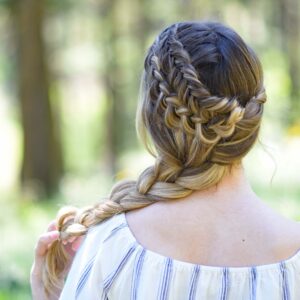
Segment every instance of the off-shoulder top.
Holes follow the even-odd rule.
[[[127,224],[125,214],[121,213],[91,228],[76,255],[59,300],[70,300],[74,299],[83,300],[95,299],[108,300],[191,300],[195,299],[206,300],[300,300],[300,250],[288,259],[275,263],[263,265],[244,267],[221,267],[201,265],[189,263],[170,258],[149,250],[142,246],[136,239]]]

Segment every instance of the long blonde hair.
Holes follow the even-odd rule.
[[[114,186],[108,199],[91,207],[82,209],[65,208],[60,211],[57,218],[58,229],[61,234],[61,240],[86,234],[89,228],[116,214],[146,206],[156,202],[182,198],[197,190],[203,190],[215,185],[229,172],[233,164],[239,163],[251,148],[257,138],[266,97],[263,85],[263,75],[260,62],[251,48],[247,46],[238,34],[228,27],[216,22],[183,22],[171,25],[162,31],[149,49],[145,60],[142,81],[142,96],[137,112],[137,130],[146,147],[155,157],[155,164],[142,172],[137,181],[121,181]],[[56,241],[48,251],[44,273],[44,283],[46,291],[50,294],[60,287],[62,275],[67,266],[68,257],[61,241]]]

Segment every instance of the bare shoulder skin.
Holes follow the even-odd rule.
[[[285,218],[269,207],[254,193],[246,178],[242,167],[240,166],[233,171],[230,175],[223,179],[218,186],[201,192],[195,192],[191,195],[183,199],[156,203],[144,208],[126,213],[127,222],[133,234],[139,243],[147,249],[178,260],[187,262],[213,266],[227,266],[238,267],[275,263],[290,258],[300,249],[300,224],[292,220]]]

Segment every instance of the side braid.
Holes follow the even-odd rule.
[[[237,34],[230,29],[218,23],[185,22],[172,25],[164,30],[149,49],[144,65],[145,69],[143,79],[144,84],[142,101],[137,114],[138,133],[147,147],[147,136],[153,141],[155,161],[154,165],[144,170],[136,181],[126,180],[115,184],[107,200],[92,206],[82,209],[70,207],[64,208],[58,213],[57,224],[61,240],[53,243],[47,254],[43,278],[46,292],[50,295],[60,288],[63,282],[62,277],[68,266],[68,255],[60,241],[86,234],[89,228],[116,214],[143,207],[159,201],[165,201],[186,197],[196,190],[204,190],[217,184],[226,175],[234,164],[239,163],[251,148],[257,138],[266,97],[262,82],[262,74],[260,64],[253,51],[248,48]],[[227,53],[234,53],[233,57],[226,57],[226,53],[222,53],[223,47],[231,47]],[[224,71],[219,78],[219,67]],[[218,94],[211,92],[217,86]],[[219,47],[221,41],[223,46]]]

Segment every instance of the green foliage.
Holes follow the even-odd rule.
[[[47,11],[53,13],[59,13],[63,12],[65,13],[71,10],[72,9],[76,9],[78,6],[78,1],[70,0],[62,0],[64,1],[58,0],[42,0],[46,2]]]
[[[54,205],[50,205],[46,202],[42,202],[41,204],[22,202],[16,198],[11,198],[11,195],[1,195],[1,204],[4,214],[1,220],[1,235],[0,266],[1,273],[0,278],[0,299],[30,299],[30,291],[28,283],[30,267],[33,259],[33,252],[35,241],[40,233],[46,228],[46,224],[54,217],[56,209]]]
[[[3,8],[8,8],[12,6],[12,4],[13,6],[15,2],[19,0],[0,0],[0,6],[5,7]]]

